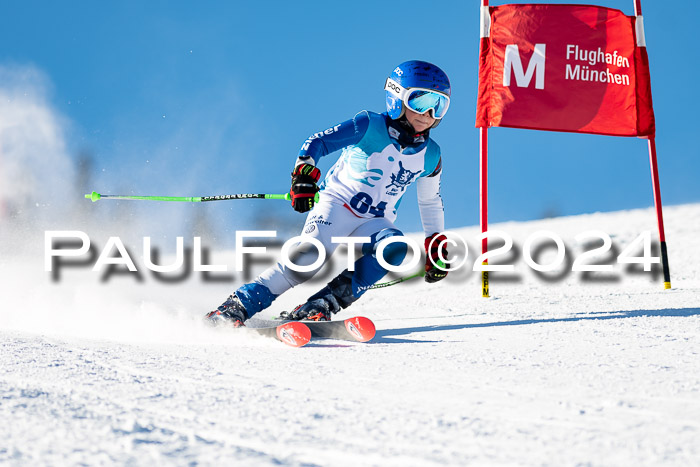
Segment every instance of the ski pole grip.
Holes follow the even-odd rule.
[[[282,195],[267,195],[266,198],[271,199],[283,199],[289,201],[291,201],[292,198],[290,193],[286,193]],[[315,202],[319,202],[320,194],[317,192],[315,195],[314,200]]]
[[[444,269],[442,270],[447,270],[447,265],[443,262],[439,258],[435,264],[438,268]],[[424,277],[426,273],[425,269],[421,269],[416,275],[412,276],[409,277],[409,278],[418,276],[423,277]]]

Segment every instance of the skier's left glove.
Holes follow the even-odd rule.
[[[317,184],[321,174],[319,169],[312,165],[308,164],[298,164],[295,168],[291,175],[292,181],[290,192],[291,198],[291,202],[293,209],[301,213],[309,211],[313,206],[315,202],[315,195],[319,190]]]
[[[439,252],[441,257],[446,260],[448,255],[446,244],[447,237],[442,234],[435,233],[425,239],[426,260],[425,267],[425,281],[429,283],[433,283],[443,279],[448,275],[449,264],[443,263],[438,256]],[[437,268],[438,263],[442,268]]]

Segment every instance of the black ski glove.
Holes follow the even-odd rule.
[[[303,213],[309,211],[313,206],[315,202],[315,195],[319,190],[317,184],[321,174],[319,169],[312,165],[308,164],[301,164],[296,166],[292,174],[292,182],[290,191],[291,199],[291,203],[294,210]]]
[[[445,264],[439,259],[438,252],[441,252],[441,256],[446,260],[448,254],[445,240],[447,240],[445,235],[435,233],[425,239],[426,260],[425,267],[425,281],[429,283],[433,283],[443,279],[448,275],[449,264]],[[442,266],[442,269],[437,267],[436,265]]]

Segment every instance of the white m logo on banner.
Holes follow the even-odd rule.
[[[527,68],[526,72],[523,71],[523,66],[520,57],[519,50],[517,45],[507,45],[505,52],[503,83],[506,87],[510,86],[511,78],[511,69],[515,74],[516,83],[518,87],[528,87],[534,73],[535,75],[535,89],[544,89],[545,65],[545,44],[535,44],[534,51]]]

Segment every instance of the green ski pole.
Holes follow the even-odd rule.
[[[370,285],[370,289],[377,289],[392,286],[409,280],[418,277],[423,277],[426,271],[422,270],[409,276],[382,283],[378,283],[371,286]]]
[[[235,194],[197,197],[183,197],[161,196],[138,196],[116,195],[107,195],[94,192],[85,195],[85,198],[90,199],[93,203],[103,199],[128,200],[163,201],[178,202],[197,202],[220,201],[230,200],[253,199],[274,199],[291,200],[291,196],[289,193],[279,194]],[[319,197],[317,192],[315,199],[317,202]]]
[[[425,277],[425,270],[421,268],[421,270],[414,274],[409,276],[382,283],[378,283],[371,286],[370,285],[370,289],[375,289],[387,287],[395,285],[413,279],[417,277]],[[437,266],[444,268],[446,264],[439,260],[438,259]]]
[[[201,202],[230,200],[251,199],[274,199],[291,200],[291,196],[289,193],[279,194],[234,194],[199,197],[182,197],[160,196],[139,196],[117,195],[105,195],[93,191],[92,193],[84,195],[86,199],[96,202],[102,199],[125,200],[165,201],[176,202]],[[421,269],[420,271],[412,275],[383,283],[378,283],[371,286],[370,289],[377,289],[392,286],[425,275],[425,271]],[[438,261],[438,266],[445,267],[443,261]],[[318,192],[315,197],[316,202],[319,198]]]

